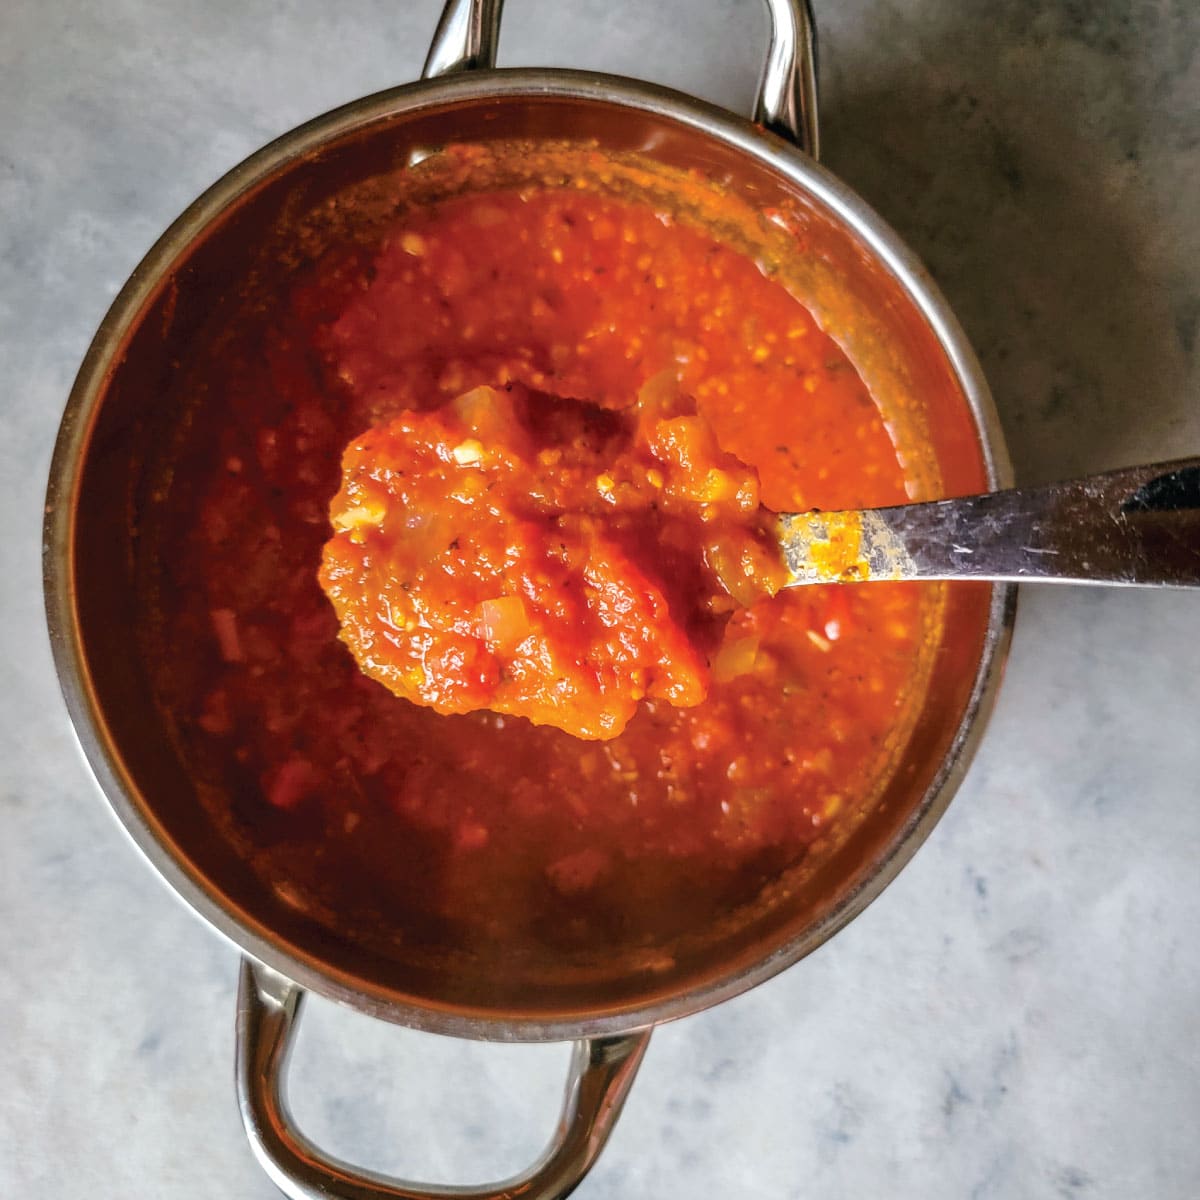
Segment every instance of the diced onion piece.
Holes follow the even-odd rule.
[[[638,391],[637,400],[638,405],[643,414],[652,415],[666,411],[679,397],[679,381],[676,371],[668,368],[648,377]]]
[[[727,641],[723,644],[712,661],[711,668],[713,678],[718,682],[725,682],[750,673],[754,670],[757,660],[760,643],[760,639],[754,635]]]
[[[482,444],[476,439],[470,438],[465,440],[453,448],[451,453],[455,461],[462,466],[471,465],[481,461],[484,456],[484,450]]]
[[[832,648],[832,642],[813,629],[809,629],[805,631],[808,638],[821,652],[828,653]]]
[[[523,456],[534,452],[527,442],[527,435],[514,417],[513,402],[510,393],[484,385],[466,392],[449,402],[447,409],[461,420],[467,439],[467,447],[476,444],[484,458],[490,459],[497,455],[515,452]]]
[[[481,423],[493,415],[496,392],[493,388],[484,385],[472,389],[458,396],[449,402],[448,407],[471,428],[478,428]]]
[[[335,530],[343,532],[367,526],[380,526],[387,512],[382,504],[375,502],[365,502],[331,514],[331,522]]]
[[[480,606],[480,619],[483,635],[489,650],[493,652],[514,650],[530,633],[530,625],[523,601],[517,596],[503,596],[485,601]]]
[[[234,611],[227,608],[212,609],[210,615],[214,631],[216,635],[222,660],[226,662],[243,662],[245,657],[241,645]]]
[[[702,502],[709,503],[726,500],[736,495],[738,490],[738,483],[732,478],[728,472],[715,468],[710,468],[697,492],[697,499]]]
[[[773,594],[778,585],[773,576],[759,548],[752,543],[733,545],[726,542],[719,542],[709,547],[706,556],[707,562],[731,597],[742,607],[750,607],[765,595]]]

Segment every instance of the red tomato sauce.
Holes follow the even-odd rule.
[[[396,925],[417,913],[426,937],[496,952],[531,944],[581,951],[591,944],[649,945],[732,909],[863,808],[895,748],[890,741],[918,697],[928,620],[920,587],[889,584],[773,591],[768,558],[740,565],[765,547],[750,512],[903,503],[906,483],[883,419],[851,364],[800,303],[750,261],[705,232],[651,208],[582,189],[548,187],[453,198],[404,219],[374,251],[330,252],[293,290],[258,352],[228,365],[228,419],[217,437],[180,464],[153,619],[170,632],[171,661],[152,663],[161,696],[215,815],[289,900],[322,919]],[[529,624],[554,621],[563,655],[547,674],[574,682],[577,701],[562,723],[595,742],[510,714],[554,702],[497,690]],[[448,621],[423,633],[438,642],[429,659],[365,644],[380,634],[378,597],[411,582],[417,570]],[[505,549],[485,502],[447,495],[494,481],[544,577],[495,594],[480,585],[482,565]],[[595,594],[633,579],[626,621],[608,625],[562,583],[590,570]],[[369,677],[339,638],[339,617],[317,581],[324,545],[334,534],[323,571]],[[603,686],[604,667],[624,655],[641,695]],[[411,606],[391,619],[397,630],[421,615]],[[666,518],[649,507],[670,487]],[[561,529],[544,516],[571,510]],[[381,528],[392,536],[366,554]]]
[[[363,671],[401,697],[449,714],[489,709],[560,728],[583,739],[608,739],[621,733],[644,697],[687,708],[702,703],[708,688],[707,659],[717,652],[731,594],[752,602],[777,590],[785,574],[767,515],[759,509],[757,475],[721,449],[693,403],[675,395],[666,371],[618,411],[555,397],[531,397],[521,385],[481,386],[431,412],[409,411],[353,440],[343,459],[343,486],[330,507],[334,535],[325,547],[320,581],[339,615],[344,639]]]

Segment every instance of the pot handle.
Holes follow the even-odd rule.
[[[769,48],[754,107],[754,120],[799,146],[814,159],[819,157],[819,137],[816,30],[810,0],[766,0],[771,24]],[[486,69],[495,67],[503,0],[446,0],[422,73],[422,79],[472,69]]]
[[[576,1041],[563,1106],[555,1136],[539,1160],[525,1173],[500,1183],[465,1188],[404,1183],[353,1167],[323,1154],[296,1129],[285,1099],[286,1066],[304,993],[296,984],[267,967],[243,957],[240,971],[236,1033],[236,1079],[240,1112],[255,1158],[288,1200],[559,1200],[572,1192],[595,1162],[614,1126],[648,1044],[650,1031]]]

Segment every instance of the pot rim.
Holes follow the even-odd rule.
[[[469,103],[548,99],[579,101],[648,113],[719,141],[789,179],[836,215],[904,287],[946,354],[972,413],[990,488],[1012,486],[1012,473],[999,420],[979,363],[955,317],[923,265],[873,209],[829,171],[787,141],[728,111],[678,91],[616,75],[565,69],[503,68],[432,78],[375,93],[323,114],[282,135],[238,164],[205,191],[173,222],[136,267],[99,325],[70,392],[54,450],[48,483],[43,534],[43,577],[47,619],[55,666],[78,742],[109,806],[134,844],[175,895],[239,950],[311,991],[362,1012],[416,1029],[488,1041],[551,1041],[615,1034],[648,1027],[698,1012],[764,982],[818,947],[866,908],[908,862],[945,811],[971,760],[994,702],[1015,614],[1016,586],[994,584],[984,641],[967,706],[937,772],[882,860],[820,920],[747,967],[661,999],[597,1015],[519,1017],[414,1002],[292,953],[265,927],[233,909],[207,879],[169,851],[134,798],[138,790],[125,770],[91,683],[75,616],[74,513],[84,453],[106,383],[124,341],[149,299],[197,237],[250,190],[282,169],[297,165],[329,141],[419,109]]]

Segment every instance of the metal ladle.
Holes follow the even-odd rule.
[[[1043,581],[1109,585],[1200,587],[1200,457],[1122,469],[1066,482],[879,509],[779,514],[779,540],[789,573],[788,586],[816,583],[926,579],[943,580]]]

